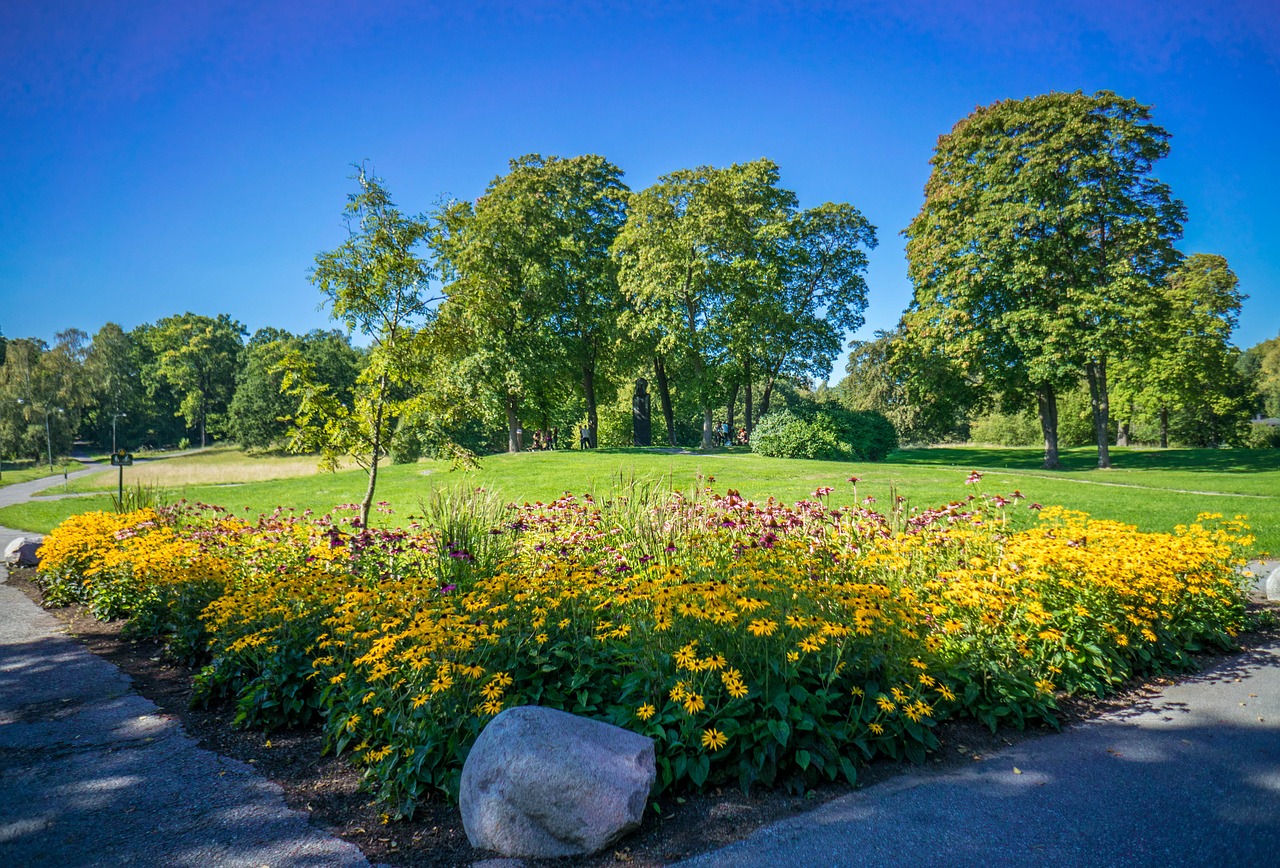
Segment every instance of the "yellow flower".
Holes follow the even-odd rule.
[[[869,730],[875,735],[882,735],[884,732],[884,728],[881,724],[872,722],[874,723],[869,724]]]
[[[705,729],[701,738],[701,742],[703,747],[716,752],[727,744],[727,738],[720,730],[713,728]]]
[[[703,697],[699,694],[692,692],[688,692],[685,696],[682,704],[687,713],[691,715],[701,711],[705,708],[705,702]]]
[[[646,721],[652,718],[656,713],[656,709],[652,704],[646,703],[640,706],[636,711],[636,715],[641,721]]]
[[[768,619],[753,619],[748,626],[748,631],[754,636],[771,636],[776,630],[778,625],[776,621]]]

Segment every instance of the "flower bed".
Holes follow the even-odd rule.
[[[403,529],[365,529],[352,517],[275,514],[249,522],[207,505],[74,517],[52,532],[42,550],[41,582],[52,602],[80,600],[104,617],[128,614],[134,632],[168,636],[174,652],[201,664],[196,696],[237,703],[239,723],[269,728],[319,720],[331,745],[363,765],[390,813],[410,814],[416,801],[433,790],[454,795],[466,752],[485,723],[504,707],[536,703],[613,722],[656,739],[660,789],[733,782],[743,786],[855,777],[858,764],[879,754],[920,760],[937,742],[931,729],[940,718],[969,713],[991,726],[1054,720],[1055,697],[1084,691],[1102,694],[1137,671],[1188,667],[1188,653],[1205,646],[1228,647],[1246,620],[1237,568],[1250,541],[1243,523],[1206,515],[1172,533],[1150,533],[1054,507],[1036,514],[1005,498],[977,498],[931,510],[832,508],[822,489],[800,503],[749,502],[736,495],[618,496],[608,503],[567,496],[550,504],[501,507],[482,493],[434,502],[426,518]]]

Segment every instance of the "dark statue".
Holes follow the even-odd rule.
[[[650,398],[647,391],[647,381],[643,378],[636,380],[633,401],[633,442],[635,446],[651,446],[651,431]]]

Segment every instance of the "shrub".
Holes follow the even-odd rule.
[[[1005,446],[1034,446],[1043,443],[1043,437],[1038,419],[1034,414],[1027,412],[1013,414],[990,412],[970,420],[970,442],[982,444]]]
[[[831,460],[882,461],[898,444],[895,430],[885,416],[873,411],[851,411],[835,403],[821,403],[802,416],[787,410],[772,411],[757,423],[752,433],[750,444],[754,452],[773,457]]]
[[[1280,448],[1280,426],[1266,424],[1259,422],[1252,422],[1250,428],[1247,443],[1248,448]]]

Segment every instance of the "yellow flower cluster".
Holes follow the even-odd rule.
[[[481,563],[452,531],[371,531],[342,526],[336,519],[237,521],[221,513],[175,516],[150,512],[77,515],[48,536],[42,572],[74,584],[83,600],[115,582],[132,611],[149,599],[170,604],[193,586],[207,595],[187,618],[201,634],[208,663],[198,686],[207,695],[237,698],[243,721],[271,726],[320,716],[336,749],[350,746],[401,814],[426,790],[452,791],[469,743],[488,719],[513,704],[545,704],[630,726],[659,740],[663,786],[716,779],[769,780],[789,763],[807,774],[853,774],[849,752],[917,756],[933,745],[932,720],[961,709],[991,723],[1050,716],[1060,692],[1104,689],[1140,667],[1180,665],[1189,646],[1228,641],[1245,623],[1235,567],[1249,538],[1242,522],[1204,516],[1172,533],[1151,534],[1061,509],[1045,509],[1035,524],[1019,530],[996,513],[957,504],[920,514],[898,530],[870,510],[746,502],[732,494],[706,501],[674,500],[628,518],[593,502],[570,499],[514,510],[506,526],[475,528],[475,538],[506,533],[513,538],[503,557]]]

